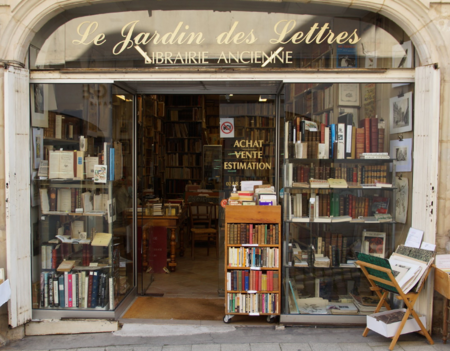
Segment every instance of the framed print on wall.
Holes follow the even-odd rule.
[[[408,92],[403,95],[395,96],[390,99],[390,134],[401,133],[412,131],[412,92]]]
[[[364,230],[362,240],[362,251],[363,253],[383,258],[385,257],[385,252],[386,232],[376,232],[368,231]]]
[[[359,84],[339,84],[339,100],[338,105],[347,106],[358,106],[360,105],[359,88]]]
[[[396,172],[410,172],[412,169],[412,137],[407,139],[397,140],[390,140],[390,154],[392,158],[396,160]]]

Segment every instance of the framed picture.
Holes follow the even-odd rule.
[[[43,129],[41,128],[33,128],[33,168],[38,169],[41,161],[42,160],[44,159],[44,154],[43,133]]]
[[[392,97],[390,100],[390,134],[401,133],[412,131],[412,92],[408,92],[403,95]]]
[[[336,54],[337,61],[336,63],[336,67],[339,68],[356,68],[357,66],[357,59],[356,46],[354,45],[337,45]]]
[[[363,253],[383,258],[385,257],[386,232],[375,232],[363,230],[362,245],[361,250]]]
[[[402,44],[397,44],[393,46],[392,51],[392,68],[411,68],[412,66],[412,59],[413,55],[412,50],[412,43],[411,41],[407,41]]]
[[[396,159],[396,172],[410,172],[412,169],[412,159],[411,155],[412,143],[412,138],[397,140],[390,140],[390,154],[392,158]]]
[[[33,84],[31,90],[31,112],[32,126],[35,127],[48,128],[48,108],[46,103],[47,93],[46,85],[42,84]]]
[[[360,106],[359,85],[360,84],[339,84],[339,100],[338,105],[347,106]]]

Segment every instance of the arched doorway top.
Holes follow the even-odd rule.
[[[4,27],[4,31],[0,43],[0,57],[6,61],[13,61],[24,62],[28,48],[35,34],[48,23],[56,18],[62,23],[71,19],[89,14],[124,11],[141,10],[153,4],[167,10],[179,8],[201,9],[205,7],[208,2],[203,0],[196,2],[196,7],[191,4],[187,5],[185,1],[125,1],[119,2],[107,0],[68,0],[64,1],[46,0],[42,1],[36,0],[28,0],[19,2],[11,6],[11,12],[9,20]],[[422,65],[430,64],[438,62],[442,67],[447,64],[447,58],[443,36],[433,19],[429,8],[425,6],[421,0],[402,0],[396,1],[388,0],[381,2],[377,0],[352,1],[346,0],[329,0],[326,5],[341,8],[372,11],[387,17],[399,25],[411,38],[417,50]],[[291,5],[306,6],[311,6],[312,11],[317,11],[317,6],[324,6],[323,1],[311,0],[306,5],[304,1],[295,1],[281,2],[285,6]],[[231,0],[227,2],[217,2],[219,11],[222,3],[228,3],[232,2],[244,10],[250,6],[255,7],[256,1],[239,1]],[[274,2],[271,6],[280,6],[278,2]]]

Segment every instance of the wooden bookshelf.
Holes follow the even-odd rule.
[[[269,320],[280,313],[281,309],[281,206],[247,206],[244,212],[241,206],[226,206],[225,212],[225,307],[224,323],[228,323],[234,315],[248,315],[252,316],[267,315]],[[250,264],[231,265],[230,250],[249,250],[253,251]],[[236,244],[236,236],[232,237],[230,232],[235,225],[246,229],[246,237],[240,236],[239,244]],[[259,237],[249,226],[260,226],[265,229]],[[241,284],[233,284],[230,278],[235,276],[244,277]],[[258,261],[258,255],[266,258],[265,262]],[[249,282],[245,283],[245,273],[248,277]],[[268,232],[273,228],[273,236]],[[242,305],[241,298],[247,305]],[[271,305],[267,305],[267,301],[271,301]],[[273,261],[272,256],[269,252],[273,252]]]

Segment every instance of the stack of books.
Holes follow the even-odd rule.
[[[153,204],[153,215],[161,215],[165,214],[163,213],[162,204],[160,203],[156,203],[158,204]]]

